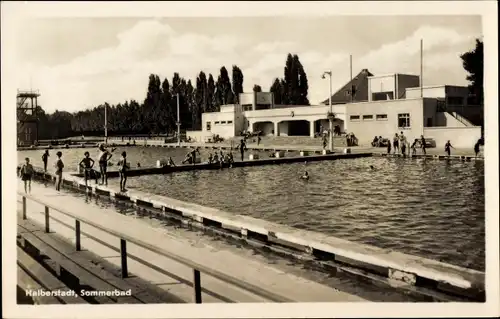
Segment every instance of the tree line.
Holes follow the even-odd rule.
[[[57,110],[51,114],[46,114],[42,108],[38,108],[39,128],[39,139],[54,139],[77,135],[104,135],[105,109],[107,107],[107,127],[108,135],[147,134],[167,134],[177,131],[177,99],[179,99],[179,117],[182,130],[201,130],[201,113],[220,111],[220,105],[238,103],[239,94],[243,92],[244,76],[242,70],[236,65],[232,65],[231,76],[226,68],[222,65],[216,80],[212,74],[201,71],[198,75],[195,83],[182,77],[179,73],[175,73],[170,81],[166,78],[162,80],[155,74],[150,74],[145,98],[142,103],[135,100],[126,101],[115,105],[104,103],[93,108],[73,113]],[[307,77],[304,69],[297,55],[288,54],[284,70],[284,78],[278,79],[272,84],[269,91],[275,93],[275,104],[310,105],[307,96],[308,92]],[[262,92],[262,87],[256,83],[253,88],[253,92]]]

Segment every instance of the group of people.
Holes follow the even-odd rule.
[[[98,163],[99,165],[99,172],[94,169],[95,162],[90,156],[90,154],[87,150],[84,154],[84,157],[78,165],[84,170],[84,175],[85,185],[88,186],[88,181],[91,179],[95,180],[97,186],[100,176],[101,180],[101,185],[108,185],[108,181],[107,168],[111,165],[110,159],[112,158],[115,148],[111,149],[111,151],[107,150],[102,143],[99,147]],[[130,164],[127,160],[127,154],[124,150],[121,154],[121,158],[118,162],[118,169],[120,177],[120,191],[125,193],[126,189],[127,173],[130,168]]]
[[[410,145],[407,141],[406,137],[402,131],[398,136],[397,132],[393,138],[392,145],[388,140],[387,147],[387,153],[391,155],[391,148],[393,148],[393,154],[401,154],[406,157],[406,150],[409,145],[411,152],[412,156],[417,154],[417,148],[421,149],[423,155],[426,155],[426,150],[427,146],[426,141],[422,134],[419,139],[414,139],[413,143]],[[451,156],[451,149],[454,148],[449,139],[444,146],[444,150],[447,156]],[[479,139],[474,146],[474,151],[476,158],[480,152],[481,139]],[[374,144],[380,147],[380,141],[385,139],[375,137],[374,141],[372,142],[372,146],[376,146]]]
[[[216,164],[220,165],[221,168],[223,168],[224,164],[228,164],[230,168],[234,162],[234,160],[232,152],[228,152],[225,155],[221,149],[218,154],[217,152],[213,153],[215,154],[209,153],[208,158],[208,164]]]
[[[19,171],[20,176],[22,181],[24,181],[24,188],[26,193],[31,192],[31,181],[35,172],[34,168],[30,162],[30,158],[26,157],[25,162],[21,167]],[[64,167],[64,164],[62,160],[62,153],[63,152],[59,151],[56,153],[57,159],[54,165],[56,170],[55,171],[56,180],[55,183],[55,187],[57,191],[60,191],[60,187],[62,183],[62,175]],[[48,159],[50,155],[47,149],[42,156],[42,161],[44,165],[44,172],[47,172]]]
[[[411,156],[416,155],[417,151],[417,148],[420,148],[422,150],[422,154],[426,155],[426,145],[427,147],[426,141],[423,135],[419,138],[414,139],[413,143],[410,145],[406,137],[402,131],[400,134],[396,133],[394,137],[393,136],[392,146],[394,154],[400,154],[406,156],[407,147],[409,147],[411,151]],[[387,144],[387,153],[390,154],[391,152],[391,145],[390,140]],[[447,146],[452,147],[448,140]],[[450,155],[449,148],[448,149],[448,155]]]
[[[234,162],[234,158],[232,152],[227,152],[226,154],[221,150],[217,151],[213,153],[211,151],[208,155],[208,164],[213,164],[220,165],[221,169],[226,163],[230,168]],[[193,164],[193,165],[197,163],[197,154],[200,155],[199,146],[188,152],[181,164]],[[244,159],[244,155],[246,147],[245,139],[242,139],[236,148],[240,150],[242,162]],[[169,163],[170,166],[175,166],[172,162],[172,164]],[[170,161],[172,161],[170,157]]]
[[[104,145],[99,145],[99,153],[98,157],[99,171],[94,169],[95,161],[90,157],[90,153],[87,150],[84,154],[84,158],[80,161],[79,166],[83,169],[85,185],[88,186],[88,180],[95,180],[97,185],[101,177],[101,185],[107,185],[107,169],[110,164],[110,160],[113,156],[114,148],[110,151],[105,148]],[[19,171],[19,174],[24,182],[26,192],[31,191],[31,181],[34,174],[34,169],[29,158],[25,158],[25,162]],[[122,152],[121,157],[118,163],[120,176],[120,191],[126,191],[127,172],[130,168],[130,164],[128,163],[126,158],[127,156],[126,152]],[[64,166],[64,163],[62,159],[62,151],[56,152],[57,159],[54,164],[56,180],[55,185],[56,190],[60,191]],[[48,162],[50,155],[48,149],[42,154],[42,159],[44,172],[47,172]]]

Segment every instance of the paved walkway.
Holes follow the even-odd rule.
[[[183,257],[225,273],[298,302],[367,301],[361,298],[282,271],[262,262],[236,255],[230,252],[216,249],[201,241],[193,243],[183,238],[170,229],[154,228],[129,216],[120,215],[113,209],[105,208],[97,204],[85,202],[85,199],[64,191],[56,192],[53,187],[47,187],[33,182],[31,195],[82,217],[98,221],[104,227],[110,228],[136,238],[151,245],[155,245]],[[192,269],[166,258],[144,250],[132,244],[127,244],[127,251],[175,275],[167,276],[129,259],[129,271],[190,302],[193,295],[192,288],[182,282],[179,277],[192,283]],[[267,302],[264,299],[208,276],[201,274],[202,286],[235,302]],[[120,262],[119,254],[111,249],[82,236],[82,246],[118,266]],[[119,239],[104,232],[83,224],[80,229],[119,248]],[[40,223],[44,223],[43,206],[28,199],[27,209],[28,218]],[[74,242],[74,231],[51,219],[51,229]],[[50,215],[70,225],[74,225],[74,220],[52,210]],[[203,302],[222,302],[219,298],[203,293]],[[18,181],[18,189],[23,190],[22,182]]]

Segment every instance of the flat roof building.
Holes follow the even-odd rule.
[[[444,144],[448,140],[454,140],[454,145],[471,147],[481,136],[481,129],[473,124],[457,111],[456,105],[466,105],[468,91],[467,87],[445,85],[420,88],[420,77],[415,75],[405,74],[374,75],[364,68],[357,76],[332,95],[332,108],[335,115],[334,126],[337,132],[354,134],[361,145],[369,145],[375,135],[390,138],[396,133],[403,131],[408,138],[413,139],[422,136],[435,139],[437,144]],[[240,93],[239,104],[221,106],[220,112],[202,113],[202,131],[187,131],[189,137],[200,142],[208,142],[215,134],[225,139],[230,139],[241,135],[245,132],[259,132],[264,136],[305,136],[313,138],[328,130],[329,122],[327,115],[330,110],[328,98],[319,105],[274,105],[273,93],[267,92]]]

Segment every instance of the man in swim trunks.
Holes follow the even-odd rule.
[[[101,176],[101,180],[102,184],[107,185],[107,169],[108,163],[112,156],[112,154],[103,147],[102,143],[99,147],[100,152],[99,155],[99,164]]]

